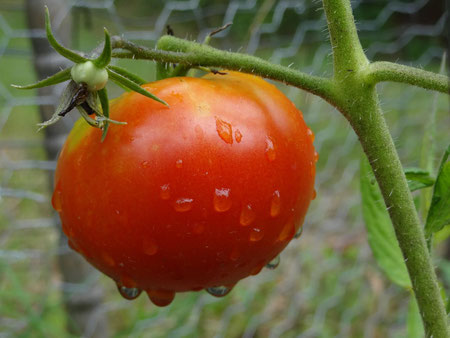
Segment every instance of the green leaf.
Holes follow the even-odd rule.
[[[47,6],[45,6],[45,26],[46,30],[47,38],[51,46],[61,55],[75,63],[80,63],[88,61],[88,59],[64,47],[58,43],[53,34],[51,28],[50,18],[49,11]]]
[[[107,66],[111,61],[111,56],[112,52],[111,41],[109,33],[106,28],[104,28],[105,38],[104,48],[103,48],[102,52],[99,56],[99,57],[91,61],[99,68],[103,68]]]
[[[430,174],[429,172],[418,168],[408,168],[404,170],[404,171],[406,178],[408,181],[408,185],[411,192],[417,190],[432,186],[434,184],[435,180]]]
[[[106,88],[102,88],[98,93],[98,94],[102,108],[103,114],[105,117],[109,117],[109,104],[107,92]],[[102,143],[106,137],[108,130],[109,126],[109,123],[110,122],[106,121],[103,127],[103,131],[101,141]]]
[[[411,283],[401,250],[397,241],[391,221],[379,188],[377,182],[374,180],[372,170],[366,158],[361,158],[360,182],[360,186],[362,197],[362,206],[363,216],[367,230],[368,236],[368,241],[374,256],[379,266],[390,280],[396,284],[408,289],[411,289]]]
[[[139,85],[142,85],[147,83],[149,82],[145,80],[136,75],[129,72],[127,70],[117,66],[109,65],[108,68],[117,73],[125,77]]]
[[[109,76],[110,76],[111,80],[136,92],[145,96],[161,103],[167,106],[169,105],[166,102],[161,99],[160,99],[148,91],[129,79],[115,72],[111,69],[107,68]]]
[[[425,337],[425,333],[423,323],[420,314],[416,299],[413,293],[411,293],[407,316],[407,338],[421,338]]]
[[[445,226],[450,225],[450,162],[447,161],[450,153],[450,147],[449,145],[443,156],[434,188],[432,198],[431,205],[427,217],[425,228],[426,237],[429,238],[434,233],[441,230]]]
[[[68,68],[57,73],[45,79],[33,84],[23,86],[15,85],[11,85],[12,87],[20,89],[29,89],[40,88],[52,85],[58,84],[60,83],[71,79],[71,68]]]

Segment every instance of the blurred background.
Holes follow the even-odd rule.
[[[303,111],[305,119],[315,133],[315,146],[320,155],[316,182],[317,196],[308,213],[302,237],[291,242],[281,256],[281,265],[275,270],[263,270],[260,274],[241,281],[226,298],[214,298],[205,292],[178,294],[171,306],[157,309],[144,295],[132,302],[121,298],[113,281],[88,266],[82,258],[68,248],[50,202],[55,158],[73,121],[70,116],[44,132],[36,133],[36,124],[51,115],[62,88],[56,87],[32,91],[20,91],[10,87],[10,83],[27,84],[47,76],[68,65],[49,48],[43,29],[44,3],[49,6],[54,30],[58,39],[71,48],[89,52],[102,41],[104,25],[113,33],[152,48],[169,24],[177,37],[200,41],[211,31],[227,22],[234,22],[230,28],[214,37],[211,45],[222,49],[250,53],[293,68],[319,75],[331,75],[331,60],[325,20],[320,1],[258,0],[194,0],[186,1],[114,0],[0,0],[0,337],[370,337],[404,337],[409,296],[407,292],[391,284],[379,270],[368,247],[361,213],[359,189],[359,160],[361,150],[356,137],[342,116],[324,101],[299,90],[276,84]],[[370,60],[388,60],[438,71],[447,45],[448,17],[443,0],[355,0],[352,4],[363,46]],[[379,84],[380,96],[384,111],[404,166],[419,167],[425,126],[431,114],[437,114],[436,161],[448,143],[449,110],[448,97],[400,84]],[[120,60],[116,63],[128,68],[150,81],[154,79],[155,63],[143,61],[132,62]],[[443,248],[436,258],[438,272],[447,286],[450,278]],[[122,91],[112,85],[109,95],[116,96]]]

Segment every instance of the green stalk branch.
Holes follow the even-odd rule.
[[[445,93],[450,93],[450,83],[449,78],[443,75],[408,66],[387,62],[375,62],[370,64],[367,75],[368,82],[374,84],[384,81],[389,81],[405,83],[420,87]]]
[[[321,97],[330,102],[333,100],[335,90],[332,81],[326,78],[311,75],[286,67],[280,65],[276,65],[260,58],[244,54],[228,52],[219,50],[206,45],[192,42],[170,36],[163,36],[158,43],[158,49],[148,49],[134,44],[119,37],[113,37],[113,48],[120,48],[130,52],[113,53],[113,57],[154,60],[156,61],[183,64],[193,67],[201,66],[208,67],[217,67],[222,69],[235,70],[256,75],[266,78],[278,81],[298,87]]]

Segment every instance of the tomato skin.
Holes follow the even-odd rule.
[[[128,122],[125,126],[111,125],[105,141],[101,143],[101,132],[79,121],[69,136],[59,158],[55,178],[54,207],[58,211],[70,245],[96,267],[121,285],[146,290],[151,299],[165,299],[169,301],[156,301],[157,305],[167,305],[173,298],[173,292],[194,291],[219,286],[231,287],[241,279],[256,273],[283,250],[301,225],[314,192],[315,160],[312,133],[305,124],[300,111],[274,86],[255,76],[228,71],[226,75],[208,75],[202,78],[170,78],[143,86],[168,103],[168,107],[134,92],[125,94],[111,103],[110,114],[112,119]]]

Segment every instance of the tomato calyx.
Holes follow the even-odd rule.
[[[122,68],[110,65],[112,52],[111,38],[108,31],[104,28],[105,40],[101,53],[94,58],[88,58],[59,44],[52,33],[48,8],[45,6],[45,25],[47,38],[51,46],[62,56],[75,63],[72,67],[63,70],[45,79],[33,84],[23,86],[11,85],[19,89],[29,89],[40,88],[61,83],[66,81],[70,81],[61,98],[58,107],[52,117],[47,121],[38,124],[40,130],[57,122],[75,107],[89,125],[103,130],[102,141],[105,137],[110,123],[127,124],[109,119],[109,105],[106,85],[109,79],[123,87],[157,101],[167,106],[168,104],[140,86],[148,82]]]

